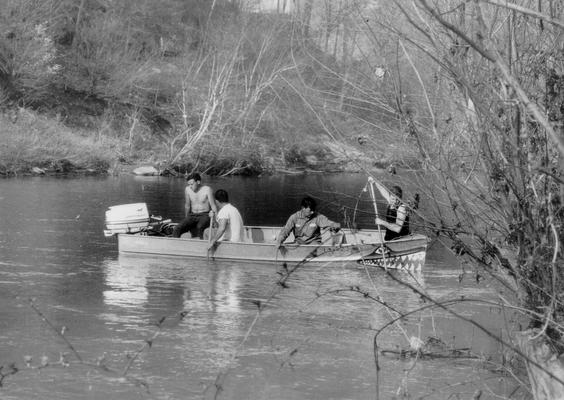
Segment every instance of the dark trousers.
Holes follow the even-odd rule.
[[[192,237],[198,237],[201,239],[203,239],[204,230],[210,225],[210,219],[207,211],[203,213],[190,214],[177,225],[174,227],[173,231],[172,236],[178,238],[184,233],[190,231]]]

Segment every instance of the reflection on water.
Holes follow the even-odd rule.
[[[238,313],[241,309],[242,293],[240,285],[240,270],[228,267],[211,267],[206,262],[195,261],[194,269],[187,267],[184,261],[174,258],[159,257],[155,258],[130,255],[120,255],[118,261],[107,262],[105,283],[107,288],[103,293],[104,301],[108,308],[119,307],[136,310],[149,308],[156,305],[174,312],[189,310],[191,316],[197,315],[203,318],[209,319],[211,323],[218,325],[225,325],[229,322],[220,320],[226,315]],[[115,319],[115,314],[106,314],[105,318],[111,320]],[[189,271],[194,275],[190,276]],[[191,281],[189,285],[187,280]]]
[[[0,397],[10,399],[199,399],[208,396],[218,375],[223,376],[219,399],[374,399],[376,388],[373,342],[376,331],[395,315],[383,303],[401,312],[422,309],[405,320],[388,328],[378,337],[381,348],[405,348],[411,336],[437,336],[456,349],[470,347],[474,353],[495,357],[501,348],[484,333],[441,309],[423,308],[427,304],[412,286],[440,300],[458,297],[492,299],[495,293],[489,281],[478,284],[471,277],[460,279],[460,270],[439,245],[430,249],[426,267],[419,273],[392,272],[395,280],[381,269],[353,264],[325,265],[304,265],[287,278],[285,288],[277,283],[286,272],[281,265],[118,255],[114,238],[103,238],[103,217],[107,206],[132,202],[147,201],[151,212],[176,219],[183,214],[183,181],[174,179],[121,177],[59,180],[50,178],[0,181],[0,253],[0,340],[0,366],[14,361],[22,368],[24,355],[57,360],[60,352],[70,350],[27,304],[32,297],[55,328],[66,327],[66,336],[86,361],[104,357],[109,368],[122,372],[134,353],[153,337],[152,346],[138,357],[128,373],[149,383],[151,393],[91,368],[26,370],[6,379]],[[491,372],[476,360],[402,360],[391,357],[380,357],[380,398],[390,399],[407,388],[412,398],[471,398],[476,389],[483,389],[482,399],[509,395],[515,386],[510,377]],[[212,185],[227,189],[249,224],[279,225],[295,209],[304,191],[327,200],[322,206],[353,203],[364,184],[362,176],[331,177],[316,176],[255,179],[214,179]],[[496,333],[504,330],[505,318],[498,310],[475,303],[462,303],[454,309]],[[263,205],[281,204],[275,211]],[[519,390],[513,398],[525,398]],[[167,317],[159,328],[156,323]],[[332,217],[341,218],[338,211]]]
[[[134,307],[145,306],[148,300],[147,277],[149,269],[149,265],[136,265],[130,268],[125,264],[121,264],[118,262],[111,262],[107,264],[106,282],[107,288],[103,293],[104,301],[108,306],[129,307]]]

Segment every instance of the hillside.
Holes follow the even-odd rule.
[[[327,171],[351,171],[394,163],[416,164],[416,157],[394,107],[394,95],[389,85],[366,78],[366,66],[353,59],[329,53],[313,40],[288,15],[246,13],[227,2],[218,2],[212,11],[204,2],[192,2],[192,9],[184,2],[168,0],[169,8],[126,2],[126,6],[98,6],[85,0],[80,18],[48,24],[42,22],[50,10],[16,7],[0,12],[3,25],[0,42],[0,79],[2,120],[0,135],[4,144],[0,150],[0,174],[29,173],[36,167],[43,171],[57,171],[62,162],[64,170],[107,171],[114,172],[135,164],[151,164],[171,173],[197,169],[211,174],[258,174],[266,172]],[[135,19],[136,27],[134,32],[123,23]]]

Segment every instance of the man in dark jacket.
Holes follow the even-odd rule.
[[[314,199],[310,197],[304,197],[301,203],[301,209],[290,216],[287,222],[278,235],[276,244],[279,248],[291,232],[294,234],[296,244],[321,244],[321,228],[329,228],[335,230],[340,230],[340,224],[330,220],[325,216],[316,212],[316,203]]]

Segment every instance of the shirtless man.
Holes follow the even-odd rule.
[[[193,237],[197,236],[202,240],[204,231],[210,224],[210,220],[217,211],[217,208],[213,193],[209,186],[201,185],[201,178],[198,173],[194,173],[187,176],[187,185],[185,191],[185,219],[175,226],[172,236],[178,238],[185,232],[190,231]]]

